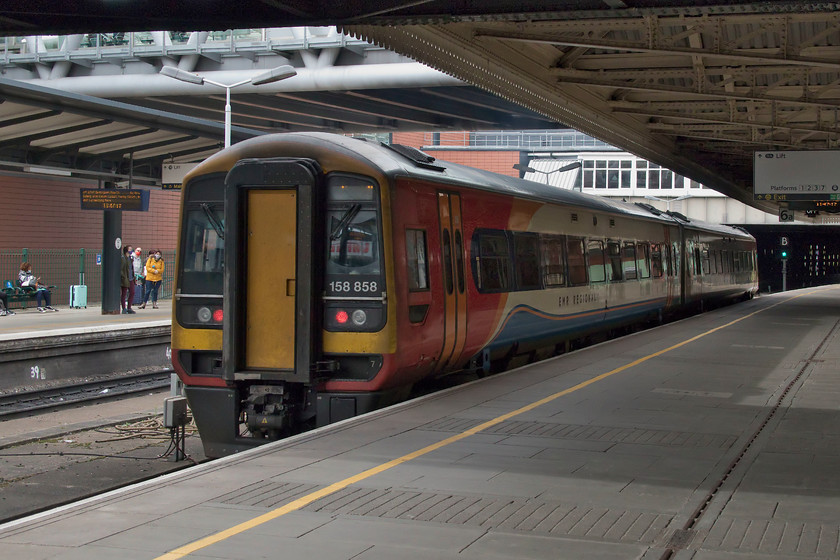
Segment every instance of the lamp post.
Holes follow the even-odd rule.
[[[569,171],[575,169],[580,168],[582,165],[580,161],[576,161],[559,168],[549,171],[543,171],[524,164],[514,164],[513,167],[521,172],[542,173],[546,176],[546,184],[548,184],[548,177],[550,174]]]
[[[692,195],[683,195],[675,198],[669,199],[665,199],[650,195],[645,195],[644,198],[647,199],[666,203],[666,212],[670,212],[670,207],[671,203],[691,198],[694,196]]]
[[[248,79],[231,84],[224,84],[205,78],[194,73],[185,71],[172,66],[163,66],[160,73],[165,76],[189,83],[200,85],[205,83],[224,88],[226,93],[225,118],[225,140],[224,144],[225,148],[230,147],[231,123],[230,89],[249,83],[258,86],[282,80],[296,75],[295,69],[291,66],[287,65],[283,65],[270,70]]]

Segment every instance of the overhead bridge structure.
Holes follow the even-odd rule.
[[[401,55],[338,32],[335,27],[252,29],[219,32],[165,32],[93,33],[58,36],[5,37],[0,63],[4,71],[0,88],[0,169],[35,169],[142,184],[159,181],[161,162],[197,162],[219,150],[223,135],[214,124],[223,120],[226,94],[222,88],[175,80],[160,72],[165,67],[199,75],[209,83],[240,84],[230,96],[234,142],[257,134],[306,130],[372,134],[405,131],[540,129],[565,128],[561,123]],[[294,68],[294,78],[258,86],[247,81],[275,67]]]
[[[0,32],[21,35],[34,28],[57,32],[149,28],[225,28],[249,23],[262,25],[337,24],[343,32],[430,65],[434,69],[662,165],[756,207],[775,212],[785,201],[753,200],[752,152],[764,150],[834,150],[840,141],[840,3],[819,1],[647,0],[471,1],[377,2],[375,10],[362,1],[327,4],[305,1],[265,2],[254,0],[228,5],[224,2],[182,2],[164,17],[148,19],[138,16],[156,3],[139,1],[128,6],[85,2],[43,12],[31,9],[32,2],[9,2]]]

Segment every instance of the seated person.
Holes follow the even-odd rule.
[[[30,262],[23,262],[19,272],[19,285],[22,287],[28,287],[36,289],[36,300],[39,312],[54,311],[58,311],[51,306],[50,298],[51,294],[47,286],[40,283],[40,277],[36,277],[32,274]]]

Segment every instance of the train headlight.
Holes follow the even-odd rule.
[[[362,310],[358,309],[353,312],[351,318],[354,325],[361,326],[365,324],[367,320],[367,314]]]
[[[200,322],[205,323],[210,322],[213,317],[213,312],[208,307],[204,306],[197,309],[197,318]]]

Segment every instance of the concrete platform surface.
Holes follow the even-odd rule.
[[[838,558],[840,544],[840,377],[836,374],[840,352],[840,291],[834,286],[765,296],[452,389],[183,471],[0,526],[0,550],[8,557],[72,559],[116,557],[123,559],[179,558],[460,559],[645,559]]]
[[[100,305],[83,308],[71,308],[64,306],[55,306],[60,311],[41,313],[34,307],[23,310],[15,310],[15,314],[0,317],[0,341],[17,339],[25,335],[31,337],[38,337],[134,328],[153,326],[170,325],[172,311],[171,300],[158,301],[158,309],[152,309],[150,305],[145,309],[137,309],[135,314],[103,315]]]

